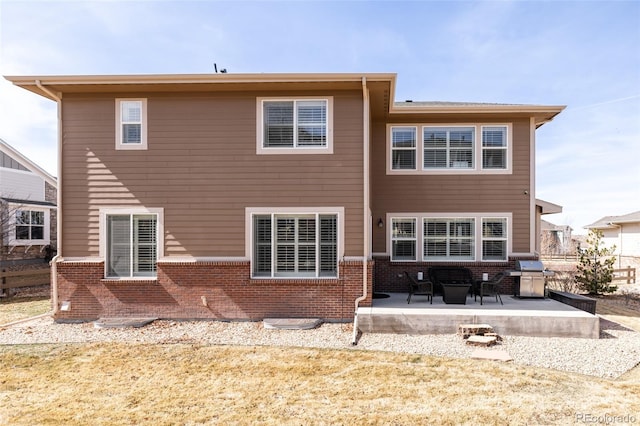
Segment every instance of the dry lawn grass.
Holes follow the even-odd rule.
[[[578,414],[603,415],[633,415],[640,422],[640,383],[636,380],[613,381],[488,361],[460,360],[422,356],[373,352],[292,348],[169,345],[92,344],[81,345],[0,346],[0,424],[25,425],[147,424],[158,425],[181,424],[345,425],[484,424],[573,424]]]
[[[0,299],[0,325],[7,324],[12,322],[46,313],[51,310],[51,302],[49,296],[28,296],[26,297],[13,297],[4,299]]]

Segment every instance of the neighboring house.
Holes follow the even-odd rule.
[[[56,225],[56,210],[57,184],[56,179],[0,138],[0,235],[2,235],[2,245],[0,255],[0,266],[4,269],[24,269],[34,265],[38,266],[51,260],[57,244]]]
[[[12,83],[58,103],[60,121],[61,201],[58,255],[54,264],[54,312],[57,320],[86,320],[102,317],[128,317],[260,319],[278,317],[302,317],[335,320],[353,319],[356,306],[371,306],[374,284],[376,291],[407,291],[402,271],[426,271],[430,265],[445,263],[469,267],[476,276],[513,268],[517,259],[537,259],[537,222],[544,207],[535,206],[535,130],[562,112],[563,106],[515,105],[446,102],[394,102],[396,74],[257,74],[7,77]]]
[[[576,252],[576,245],[572,233],[572,228],[567,225],[557,225],[541,219],[540,235],[541,243],[541,247],[540,251],[541,255],[555,256],[572,255],[575,260]]]
[[[608,247],[615,245],[616,249],[615,254],[618,259],[615,267],[622,268],[629,266],[636,269],[640,268],[640,210],[626,215],[616,216],[606,216],[589,225],[585,226],[585,229],[597,229],[602,231],[604,235],[603,242]]]

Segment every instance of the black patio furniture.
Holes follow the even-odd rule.
[[[431,281],[427,280],[418,280],[406,271],[404,273],[409,281],[409,287],[408,304],[410,303],[412,295],[423,295],[427,296],[431,304],[433,303],[433,285]]]
[[[505,278],[506,274],[503,272],[499,272],[490,279],[486,281],[479,280],[475,282],[474,287],[474,300],[477,300],[477,296],[481,296],[480,297],[481,306],[483,303],[483,298],[487,296],[495,296],[496,302],[500,301],[501,306],[503,303],[499,291],[498,287],[501,281]]]
[[[434,285],[434,291],[441,291],[443,296],[443,301],[448,304],[466,304],[466,297],[473,285],[473,278],[471,270],[467,268],[456,266],[434,266],[429,269],[429,277]]]

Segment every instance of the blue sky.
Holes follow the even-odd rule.
[[[537,197],[564,206],[564,213],[546,217],[551,223],[571,225],[578,233],[586,232],[582,227],[606,215],[620,215],[640,210],[640,1],[492,1],[486,2],[440,1],[234,2],[212,1],[24,1],[0,0],[0,74],[5,75],[42,75],[212,73],[214,62],[231,73],[280,72],[397,72],[396,99],[567,105],[566,111],[537,131]],[[3,79],[0,83],[0,137],[56,176],[56,104],[14,87]]]

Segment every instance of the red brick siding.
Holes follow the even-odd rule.
[[[515,261],[519,259],[513,258],[506,262],[478,262],[474,263],[466,262],[452,262],[442,263],[422,262],[418,263],[414,262],[391,262],[389,257],[377,257],[375,260],[374,275],[374,290],[377,292],[408,292],[408,281],[404,274],[404,270],[415,276],[417,272],[422,271],[426,277],[430,266],[442,265],[466,267],[471,270],[474,279],[481,279],[483,273],[488,273],[490,277],[499,272],[515,269]],[[511,277],[507,277],[500,283],[500,291],[504,294],[513,294],[516,283],[516,279]]]
[[[341,262],[339,279],[288,280],[264,280],[250,279],[250,262],[211,262],[159,263],[157,280],[107,280],[103,278],[104,264],[100,262],[61,262],[57,265],[59,302],[71,301],[70,311],[57,311],[56,320],[91,320],[102,317],[133,317],[140,316],[179,319],[206,319],[259,320],[270,317],[320,318],[327,320],[345,321],[353,319],[355,299],[362,295],[362,262]],[[371,290],[369,285],[368,296],[359,306],[371,306]],[[368,266],[368,282],[371,282],[373,265],[371,261]],[[203,296],[206,300],[208,306],[203,305]]]

